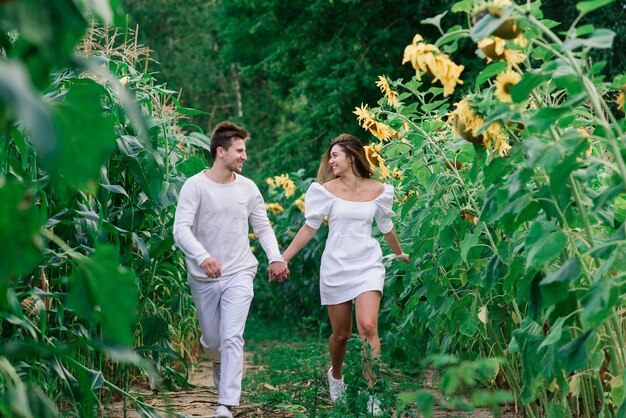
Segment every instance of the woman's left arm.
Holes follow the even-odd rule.
[[[404,253],[400,244],[394,227],[392,227],[390,231],[384,234],[384,236],[391,249],[395,255],[395,259],[403,262],[407,264],[409,263],[409,258],[408,254]]]

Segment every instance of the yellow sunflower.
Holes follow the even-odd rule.
[[[384,124],[377,121],[374,125],[369,128],[370,132],[380,140],[385,141],[394,138],[398,138],[398,134],[395,130]]]
[[[396,92],[391,89],[389,84],[387,80],[384,76],[378,76],[378,80],[379,80],[376,84],[380,89],[386,95],[389,105],[395,108],[399,106],[398,96]]]
[[[431,44],[425,44],[421,35],[416,34],[411,45],[406,46],[403,57],[402,64],[410,62],[416,72],[416,79],[421,80],[420,71],[433,77],[433,82],[438,81],[444,86],[444,97],[452,94],[457,84],[463,84],[459,77],[464,68],[464,65],[458,65],[449,59],[448,55],[440,53],[439,49],[435,46]]]
[[[626,89],[626,84],[620,87],[620,92],[616,100],[616,101],[618,105],[618,109],[622,111],[623,112],[625,112],[625,106],[624,108],[625,103]]]
[[[364,146],[365,150],[366,156],[372,168],[380,174],[381,180],[391,175],[390,169],[386,166],[383,158],[379,153],[381,149],[382,145],[380,144],[373,144],[373,145]]]
[[[275,215],[278,215],[283,213],[284,212],[284,208],[279,204],[281,203],[274,202],[272,203],[266,203],[265,205],[266,211],[271,212]]]
[[[454,133],[460,136],[464,139],[472,143],[483,146],[487,149],[498,151],[501,156],[506,156],[511,147],[508,143],[508,138],[504,130],[498,121],[492,123],[486,127],[480,135],[478,132],[484,126],[485,122],[471,107],[467,99],[463,99],[454,105],[457,108],[448,114],[448,121],[452,127]]]
[[[500,156],[506,156],[511,148],[508,142],[508,138],[500,122],[497,121],[490,124],[487,128],[484,133],[484,145],[486,148],[494,150],[499,152]]]
[[[453,128],[453,132],[468,141],[477,144],[482,144],[483,140],[482,135],[478,135],[477,132],[484,124],[484,120],[473,111],[466,99],[463,99],[455,104],[455,110],[454,110],[448,114],[448,121]]]
[[[285,192],[285,197],[290,197],[296,192],[296,187],[292,180],[289,178],[288,174],[281,174],[281,175],[266,179],[267,184],[273,187],[282,187]]]
[[[367,104],[359,106],[361,107],[356,107],[353,113],[357,115],[357,119],[364,129],[369,129],[370,126],[376,123],[375,119],[369,110]]]
[[[382,123],[376,121],[367,106],[362,104],[361,107],[356,107],[353,113],[357,115],[357,119],[365,130],[369,130],[374,136],[383,141],[398,137],[398,133],[393,129]]]
[[[511,87],[517,84],[521,79],[521,75],[513,70],[508,70],[501,73],[497,76],[495,80],[496,92],[495,91],[496,96],[500,101],[504,103],[508,103],[512,102],[512,98],[510,92]]]
[[[509,66],[522,63],[526,59],[526,55],[521,50],[506,48],[506,42],[504,39],[493,36],[481,40],[477,43],[478,48],[482,51],[486,58],[488,63],[494,60],[505,60]],[[525,39],[522,34],[522,38]]]
[[[391,171],[390,176],[393,178],[399,179],[403,179],[404,177],[399,169],[395,168]]]
[[[301,212],[305,212],[305,208],[304,195],[301,196],[293,202],[293,205],[297,207]]]
[[[495,0],[493,1],[483,2],[474,8],[474,22],[478,21],[487,14],[489,14],[494,17],[499,18],[502,14],[507,6],[512,5],[512,2],[508,0]],[[512,18],[508,18],[498,26],[493,32],[494,35],[506,39],[514,39],[522,32],[516,20]]]
[[[375,144],[371,145],[364,146],[367,159],[372,167],[379,167],[384,164],[384,160],[379,153],[381,148],[381,144]]]
[[[410,190],[402,196],[402,202],[404,202],[410,198],[410,197],[414,195],[417,196],[418,194],[418,192],[416,190],[412,189]]]

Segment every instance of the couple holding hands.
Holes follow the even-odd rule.
[[[372,172],[363,146],[357,138],[344,133],[333,140],[322,158],[316,182],[312,183],[305,195],[305,222],[282,255],[267,215],[262,195],[255,183],[240,174],[247,159],[246,144],[249,133],[231,122],[220,122],[211,135],[210,151],[213,161],[212,167],[187,179],[180,192],[174,223],[174,240],[186,256],[187,274],[202,333],[200,343],[209,353],[213,361],[213,375],[219,396],[215,417],[233,417],[231,407],[239,405],[243,367],[243,333],[253,294],[253,280],[259,263],[250,250],[248,230],[250,224],[268,258],[270,280],[282,282],[290,275],[287,265],[315,234],[324,218],[328,217],[329,233],[321,261],[320,282],[321,304],[327,306],[332,332],[329,342],[331,365],[327,372],[331,402],[338,403],[345,389],[342,373],[343,363],[352,329],[352,306],[355,305],[357,328],[360,336],[370,348],[372,357],[376,360],[381,352],[378,332],[378,316],[385,275],[380,245],[372,236],[372,224],[374,219],[398,261],[409,263],[408,255],[403,253],[392,222],[393,187],[371,179]],[[373,416],[382,416],[380,401],[371,394],[366,407]],[[372,364],[366,364],[364,376],[369,386],[373,385],[374,374]]]

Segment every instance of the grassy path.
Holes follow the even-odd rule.
[[[244,391],[242,403],[256,406],[254,410],[249,410],[246,417],[327,417],[331,418],[348,417],[367,417],[366,405],[368,393],[362,378],[359,339],[350,340],[344,375],[348,388],[344,402],[334,407],[329,400],[325,373],[329,366],[329,357],[327,351],[327,332],[307,333],[295,329],[281,328],[275,324],[261,323],[252,319],[247,331],[247,349],[251,354],[250,360],[253,365],[244,376]],[[421,390],[430,393],[440,401],[441,397],[436,387],[437,375],[431,370],[409,372],[393,369],[383,362],[381,369],[383,377],[374,389],[376,395],[381,401],[386,417],[422,417],[412,402],[404,403],[400,401],[404,394]],[[518,417],[508,407],[496,409],[495,413],[487,408],[479,408],[466,412],[451,407],[434,410],[432,416],[437,418],[460,417],[486,418],[494,416],[505,418]]]
[[[325,372],[330,365],[327,350],[326,330],[305,332],[293,327],[286,327],[276,323],[259,321],[253,317],[249,321],[246,331],[246,356],[241,405],[233,411],[236,417],[265,418],[291,417],[295,418],[314,417],[367,417],[366,404],[368,393],[361,376],[361,363],[359,341],[355,338],[351,340],[345,362],[344,377],[348,386],[344,402],[336,406],[329,402]],[[134,396],[140,396],[148,404],[158,409],[161,416],[174,418],[193,417],[212,417],[217,403],[217,391],[213,383],[210,362],[206,356],[199,356],[199,362],[190,372],[191,388],[169,392],[152,392],[144,385],[137,385],[132,392]],[[386,417],[422,417],[413,403],[400,401],[406,394],[419,390],[426,391],[441,401],[441,396],[436,389],[437,378],[432,370],[410,372],[391,368],[383,362],[381,370],[383,377],[374,389],[376,395],[381,401]],[[452,407],[434,410],[432,416],[438,418],[464,417],[485,418],[496,416],[507,418],[518,417],[508,408],[501,408],[494,413],[488,408],[479,408],[467,413]],[[130,411],[124,412],[124,403],[118,402],[110,406],[105,416],[134,418],[142,416],[129,405]]]

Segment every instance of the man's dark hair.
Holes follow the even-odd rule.
[[[249,137],[249,133],[244,129],[228,121],[223,121],[216,125],[211,135],[210,151],[211,157],[215,160],[217,148],[221,146],[224,150],[228,150],[232,144],[233,139],[240,139],[247,141]]]

